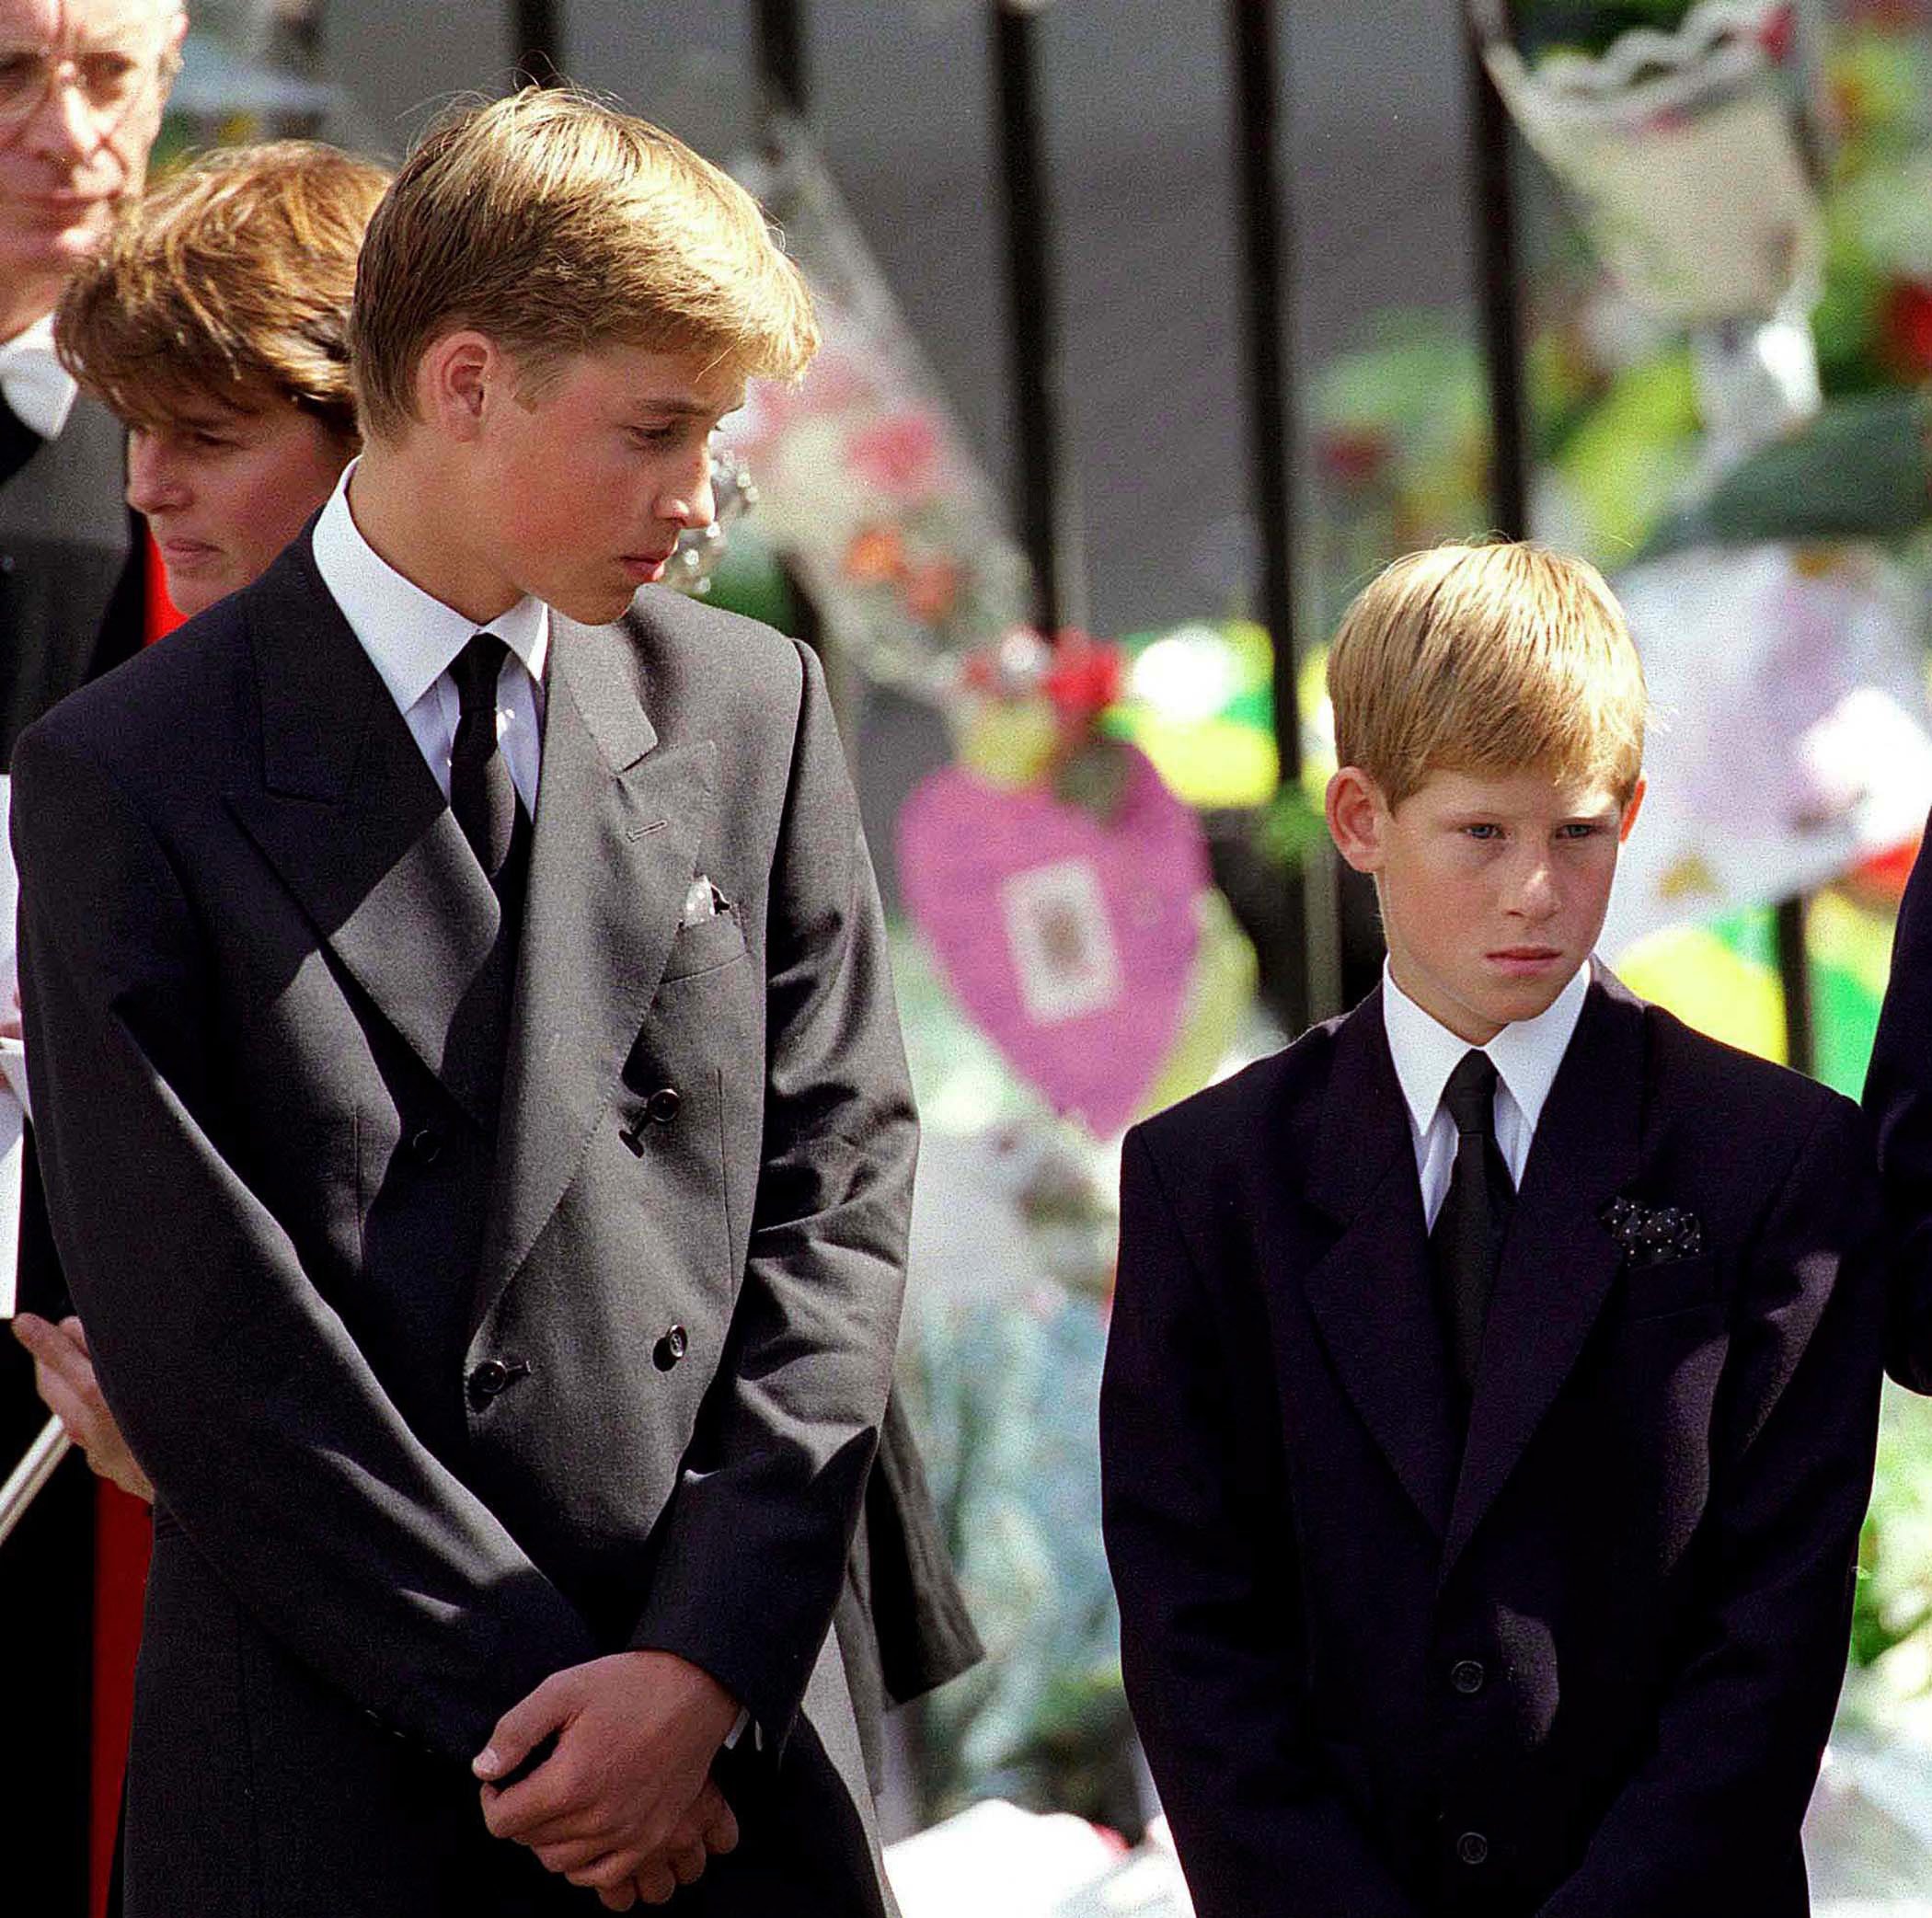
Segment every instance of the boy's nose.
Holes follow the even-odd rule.
[[[661,508],[663,516],[692,531],[711,525],[715,516],[711,458],[708,447],[695,468],[669,489]]]
[[[1545,857],[1539,856],[1533,861],[1526,862],[1513,874],[1507,904],[1509,910],[1521,916],[1540,922],[1551,917],[1558,904],[1558,891],[1550,862]]]

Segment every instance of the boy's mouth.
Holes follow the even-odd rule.
[[[1543,971],[1560,959],[1562,956],[1558,949],[1541,946],[1523,946],[1491,951],[1488,956],[1491,963],[1514,975],[1528,976]]]

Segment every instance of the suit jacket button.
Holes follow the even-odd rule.
[[[1455,1848],[1456,1856],[1461,1863],[1471,1867],[1482,1865],[1489,1858],[1489,1843],[1485,1835],[1475,1832],[1466,1832],[1457,1838]]]
[[[443,1144],[440,1133],[434,1127],[423,1127],[416,1131],[409,1140],[409,1150],[416,1159],[424,1166],[433,1165],[440,1155]]]
[[[487,1404],[502,1392],[510,1382],[512,1376],[511,1368],[499,1359],[491,1358],[479,1362],[469,1374],[467,1384],[473,1400]]]
[[[687,1334],[682,1325],[673,1324],[655,1345],[652,1361],[659,1371],[669,1371],[685,1356],[688,1347]]]
[[[666,1086],[652,1093],[647,1102],[646,1110],[650,1120],[660,1124],[668,1124],[674,1119],[681,1107],[681,1094],[673,1087]]]
[[[1486,1682],[1486,1671],[1482,1663],[1474,1660],[1463,1660],[1455,1662],[1450,1671],[1450,1680],[1455,1692],[1465,1696],[1474,1696],[1481,1691]]]

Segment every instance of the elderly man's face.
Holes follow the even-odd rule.
[[[141,190],[185,20],[177,0],[0,0],[0,290],[58,282],[98,241],[120,199]]]

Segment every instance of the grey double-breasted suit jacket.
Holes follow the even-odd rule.
[[[870,867],[819,671],[807,652],[758,625],[651,591],[610,628],[555,622],[525,922],[507,1035],[489,1016],[498,905],[392,701],[316,576],[305,534],[259,580],[60,707],[22,740],[15,764],[26,1015],[52,1220],[109,1400],[157,1487],[156,1535],[129,1782],[129,1917],[595,1911],[598,1905],[483,1832],[466,1765],[500,1714],[548,1672],[629,1645],[670,1649],[707,1668],[747,1706],[757,1728],[720,1763],[746,1841],[679,1904],[715,1912],[888,1910],[846,1689],[828,1626],[882,1412],[896,1331],[916,1134]],[[722,902],[716,916],[683,923],[697,875]]]

